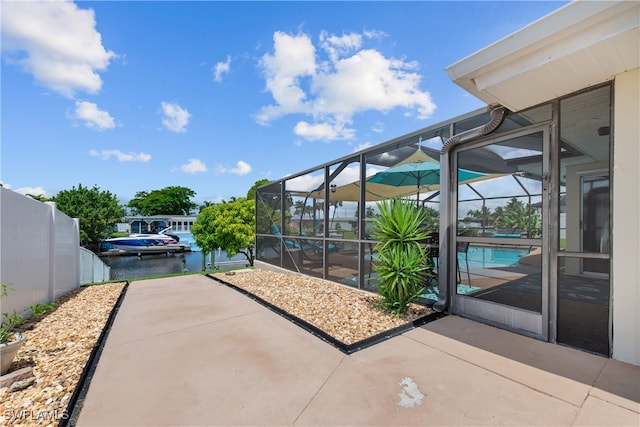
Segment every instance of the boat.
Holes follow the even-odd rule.
[[[168,227],[157,233],[134,233],[124,237],[117,237],[104,239],[101,243],[99,252],[104,253],[128,253],[137,254],[179,252],[191,250],[189,244],[180,243],[180,237],[166,233],[172,228]]]

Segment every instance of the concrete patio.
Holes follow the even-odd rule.
[[[376,426],[443,425],[640,426],[640,367],[517,335],[455,316],[448,316],[376,345],[348,355],[236,291],[198,274],[186,276],[132,282],[116,317],[84,399],[78,402],[78,426],[264,426]]]

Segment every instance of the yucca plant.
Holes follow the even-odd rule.
[[[423,224],[427,213],[415,207],[415,202],[397,198],[381,201],[378,205],[380,216],[374,219],[373,233],[378,241],[375,248],[378,253],[378,263],[373,267],[379,276],[377,291],[382,298],[381,305],[390,312],[397,314],[405,314],[410,304],[416,301],[424,290],[424,284],[429,276],[429,269],[426,250],[422,243],[428,238],[428,232]]]

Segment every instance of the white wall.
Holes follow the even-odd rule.
[[[614,124],[613,216],[612,225],[613,239],[612,258],[612,279],[613,351],[612,358],[640,366],[640,176],[640,69],[636,69],[617,76],[615,81]]]
[[[32,304],[50,301],[80,285],[79,240],[79,230],[78,221],[55,209],[55,204],[45,204],[0,186],[0,282],[11,285],[14,289],[1,303],[1,312],[22,312]]]
[[[51,264],[49,294],[49,300],[53,300],[75,288],[80,284],[79,238],[79,221],[68,216],[56,209],[55,203],[51,202],[45,203],[51,208],[52,226],[50,236],[52,248],[53,260]]]

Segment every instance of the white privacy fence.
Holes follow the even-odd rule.
[[[0,186],[0,282],[9,285],[12,289],[7,297],[2,300],[1,312],[21,312],[34,303],[49,302],[87,282],[81,281],[81,261],[79,241],[79,220],[71,218],[60,211],[51,202],[43,203],[4,188]],[[100,281],[108,279],[108,271],[106,279],[102,270]]]
[[[81,285],[92,283],[102,282],[110,280],[110,267],[103,262],[96,254],[89,250],[81,247],[80,250],[80,281]]]

